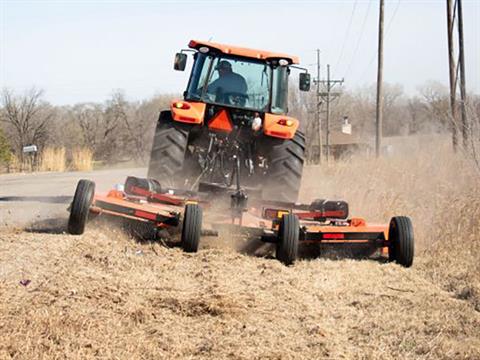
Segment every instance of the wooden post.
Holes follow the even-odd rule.
[[[327,68],[327,95],[326,108],[327,106],[326,112],[327,110],[326,119],[326,158],[327,164],[329,163],[330,155],[330,93],[331,89],[330,78],[330,66],[328,63]]]
[[[375,142],[376,156],[380,158],[381,152],[382,124],[383,120],[383,40],[384,18],[384,0],[380,0],[379,15],[379,23],[378,46],[378,58],[377,81],[377,88],[376,111],[376,140]]]
[[[469,133],[470,129],[467,116],[466,109],[467,96],[466,92],[465,69],[464,45],[463,24],[463,17],[462,0],[457,0],[458,22],[459,51],[460,80],[461,113],[462,123],[462,129],[463,145],[464,149],[468,149],[468,143]]]
[[[316,86],[317,84],[316,91],[316,100],[317,104],[316,109],[317,120],[318,130],[319,156],[318,160],[319,164],[322,164],[323,152],[322,128],[322,124],[320,112],[320,57],[320,51],[321,50],[317,49],[317,79]]]
[[[458,143],[458,137],[457,133],[458,125],[456,107],[456,74],[455,70],[456,66],[454,56],[453,28],[454,21],[453,20],[453,0],[446,0],[447,8],[448,47],[449,67],[450,98],[451,123],[452,137],[452,144],[454,151],[457,151]]]

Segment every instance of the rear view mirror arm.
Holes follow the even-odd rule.
[[[293,65],[288,66],[291,68],[292,68],[305,71],[305,73],[308,73],[308,69],[306,68],[304,68],[299,66]]]

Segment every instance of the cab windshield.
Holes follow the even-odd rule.
[[[286,70],[280,74],[278,70],[273,70],[268,63],[253,60],[207,55],[209,54],[195,53],[195,61],[187,91],[187,99],[202,101],[206,103],[230,106],[262,112],[268,112],[272,100],[272,112],[284,113],[286,108]],[[273,99],[270,98],[272,83],[272,76],[274,77],[273,82]]]

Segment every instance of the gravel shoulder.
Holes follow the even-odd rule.
[[[84,172],[44,173],[33,173],[0,175],[0,229],[16,227],[21,228],[38,223],[47,222],[58,218],[62,219],[67,216],[66,209],[73,196],[78,180],[84,178],[94,180],[98,191],[107,191],[116,183],[123,183],[127,175],[140,176],[145,176],[147,170],[143,168],[135,168],[131,169],[119,169]]]

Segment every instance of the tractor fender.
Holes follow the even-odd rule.
[[[195,124],[203,124],[206,106],[206,104],[201,102],[193,102],[182,100],[173,100],[170,105],[170,108],[172,115],[173,120],[184,123]]]
[[[284,115],[278,115],[266,113],[264,119],[264,127],[263,125],[264,134],[268,136],[285,139],[292,139],[294,136],[299,126],[299,121],[295,118]]]

